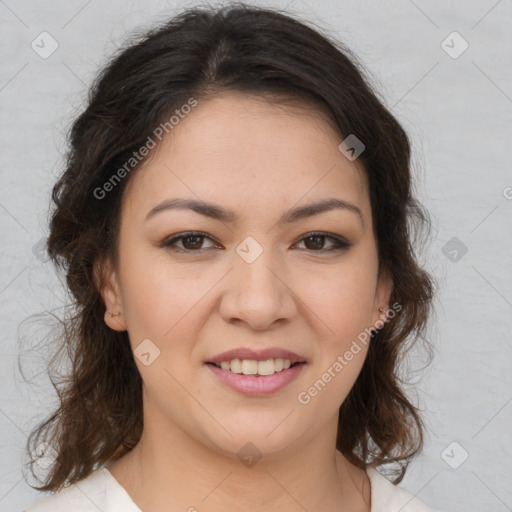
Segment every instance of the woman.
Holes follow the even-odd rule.
[[[424,427],[419,412],[401,390],[400,362],[410,340],[419,341],[428,320],[434,288],[431,276],[417,264],[412,246],[412,228],[428,220],[411,193],[410,146],[406,133],[369,87],[350,52],[305,24],[277,11],[237,5],[221,9],[191,9],[150,32],[117,55],[93,84],[87,108],[72,125],[67,167],[53,190],[54,209],[48,245],[50,257],[65,270],[76,308],[61,341],[72,350],[73,366],[67,386],[59,389],[61,406],[28,440],[35,454],[43,436],[50,470],[40,490],[57,492],[31,507],[28,512],[82,510],[124,511],[216,510],[423,511],[433,510],[398,486],[409,462],[422,448]],[[393,483],[375,470],[386,462],[399,466]]]

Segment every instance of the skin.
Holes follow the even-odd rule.
[[[128,183],[121,213],[118,269],[106,261],[100,267],[106,282],[101,291],[108,312],[122,313],[113,318],[106,313],[105,321],[113,330],[127,330],[133,350],[147,338],[161,351],[149,366],[134,358],[143,380],[144,430],[140,443],[128,454],[106,466],[142,510],[156,512],[172,510],[213,512],[229,510],[259,512],[316,510],[370,512],[370,485],[366,472],[349,463],[335,447],[338,410],[356,380],[367,352],[367,345],[306,406],[298,402],[299,393],[308,389],[351,345],[357,335],[383,317],[378,308],[388,309],[392,283],[387,273],[378,274],[378,260],[366,177],[358,160],[350,161],[337,149],[342,138],[317,110],[307,104],[279,106],[255,97],[229,92],[202,102],[178,124]],[[247,397],[224,386],[204,363],[210,357],[236,347],[281,347],[305,356],[307,363],[296,380],[269,397]],[[178,197],[207,200],[234,211],[240,218],[232,223],[211,219],[190,210],[166,210],[145,221],[146,214],[162,200]],[[327,211],[287,225],[276,222],[286,210],[328,198],[340,198],[360,208],[362,219],[346,208]],[[254,238],[264,251],[253,263],[247,263],[235,250],[248,235]],[[161,242],[186,231],[204,231],[212,238],[178,240],[175,245],[188,253],[162,247]],[[255,445],[263,458],[249,468],[236,455],[248,441]],[[312,240],[304,235],[321,230],[349,241],[353,246],[338,251],[328,238]]]

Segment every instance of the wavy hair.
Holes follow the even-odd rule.
[[[362,468],[392,463],[399,466],[394,483],[400,482],[412,457],[422,449],[425,427],[419,409],[406,397],[402,372],[406,352],[419,341],[432,350],[424,335],[432,307],[435,283],[431,275],[419,265],[413,243],[430,225],[428,213],[413,196],[411,176],[411,145],[406,132],[380,99],[360,63],[348,48],[325,32],[282,11],[235,3],[220,8],[202,7],[190,8],[141,34],[133,35],[98,74],[89,90],[86,105],[70,127],[65,167],[53,188],[48,253],[56,269],[64,273],[74,312],[62,320],[63,330],[57,338],[57,353],[66,352],[71,363],[68,372],[59,384],[50,377],[59,399],[58,407],[30,433],[26,449],[33,454],[43,439],[53,449],[54,457],[42,485],[33,489],[55,492],[88,476],[92,471],[130,451],[140,440],[143,428],[142,381],[134,361],[127,332],[112,331],[104,322],[105,309],[94,265],[106,257],[116,264],[122,193],[145,158],[111,188],[106,199],[98,198],[98,190],[145,144],[154,130],[192,97],[201,102],[222,91],[234,91],[266,98],[276,103],[292,100],[312,104],[325,115],[343,138],[354,133],[367,147],[359,157],[367,176],[380,269],[387,268],[393,280],[391,301],[401,304],[401,312],[373,333],[363,368],[340,410],[336,446],[351,462]]]

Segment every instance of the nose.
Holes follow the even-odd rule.
[[[264,330],[271,329],[274,324],[281,324],[291,320],[297,313],[296,301],[294,293],[286,273],[270,256],[270,251],[264,251],[256,260],[249,263],[237,255],[234,259],[234,268],[229,274],[229,278],[221,300],[220,312],[225,321],[229,323],[243,323],[255,330]]]

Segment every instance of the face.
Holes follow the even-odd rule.
[[[145,425],[184,431],[207,447],[234,455],[248,441],[270,457],[294,449],[336,427],[338,410],[359,374],[369,346],[358,341],[359,351],[353,348],[358,336],[380,319],[379,306],[387,309],[391,284],[385,273],[378,275],[378,261],[366,177],[358,161],[349,161],[337,148],[342,139],[316,111],[307,107],[277,106],[242,94],[226,93],[200,104],[173,129],[127,186],[121,214],[118,268],[104,267],[109,282],[102,292],[108,311],[123,313],[117,317],[104,316],[107,323],[114,330],[127,330],[143,382]],[[270,376],[243,376],[207,363],[223,352],[241,348],[256,351],[278,349],[292,351],[303,363]],[[201,212],[188,208],[165,208],[165,202],[178,199],[207,202],[216,206]],[[338,206],[316,210],[306,207],[329,200],[338,200]],[[254,371],[254,362],[244,362],[244,372]],[[267,352],[263,358],[274,360],[276,352]],[[352,346],[352,358],[344,357]],[[264,363],[261,372],[269,369],[269,363]]]

